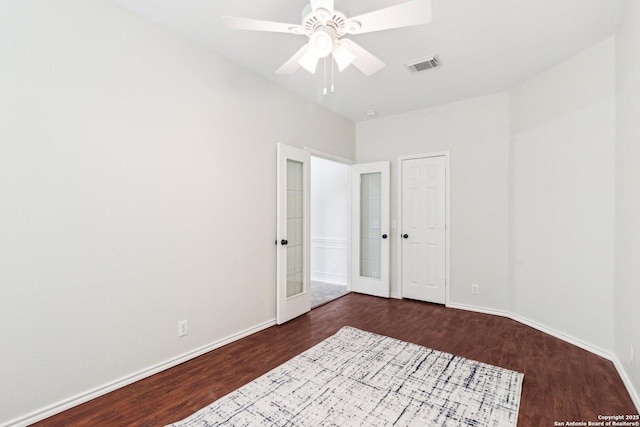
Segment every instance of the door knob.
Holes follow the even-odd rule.
[[[402,237],[406,239],[409,237],[408,234],[403,234],[403,236]]]
[[[383,239],[387,239],[388,235],[387,237],[387,234],[383,234],[382,237]]]
[[[281,245],[283,245],[283,246],[288,244],[288,241],[284,239],[281,240]]]

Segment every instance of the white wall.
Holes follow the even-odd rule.
[[[272,322],[275,316],[275,188],[276,142],[306,146],[353,160],[355,133],[354,124],[289,93],[206,50],[180,38],[107,0],[71,0],[37,1],[11,0],[0,2],[0,320],[0,425],[86,393],[231,335]],[[177,338],[177,321],[189,318],[190,332],[186,337]]]
[[[347,286],[349,256],[348,251],[348,239],[350,235],[350,165],[312,156],[311,163],[311,280],[343,285]]]
[[[615,89],[615,44],[613,38],[609,38],[510,91],[510,215],[511,285],[512,311],[529,320],[607,352],[613,350],[614,187]]]
[[[451,304],[507,313],[605,353],[613,351],[614,197],[615,83],[615,41],[611,38],[590,48],[571,59],[505,93],[482,97],[390,117],[358,123],[356,129],[356,155],[358,162],[394,160],[400,155],[451,150]],[[396,259],[398,239],[396,235],[392,245],[392,292],[398,292]],[[395,199],[397,168],[394,161],[392,176],[392,218],[397,215]],[[470,295],[470,283],[480,283],[480,296]]]
[[[616,220],[615,249],[616,253],[614,301],[615,339],[615,352],[635,391],[635,403],[640,407],[640,262],[640,83],[640,1],[630,1],[625,17],[622,28],[616,36],[617,79],[616,166]],[[635,361],[630,363],[630,349],[632,345],[635,351]]]
[[[397,220],[397,156],[450,150],[451,170],[451,297],[452,303],[506,311],[508,307],[508,112],[508,94],[500,93],[427,109],[358,123],[356,127],[356,156],[359,163],[392,159],[391,182],[391,218]],[[392,294],[398,295],[397,273],[398,267],[396,260],[400,230],[392,230],[391,267]],[[471,295],[471,283],[480,284],[480,295]]]

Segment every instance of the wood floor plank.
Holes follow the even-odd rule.
[[[612,362],[510,319],[447,308],[437,305],[408,300],[385,299],[352,293],[283,325],[269,328],[175,367],[98,398],[40,422],[35,426],[162,426],[183,418],[272,369],[337,332],[343,326],[347,325],[525,373],[518,426],[553,426],[555,421],[597,421],[598,414],[609,415],[638,414]]]

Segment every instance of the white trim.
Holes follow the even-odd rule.
[[[620,376],[635,406],[636,411],[640,413],[640,395],[636,391],[633,386],[633,384],[624,367],[617,357],[614,357],[613,361],[614,365]]]
[[[395,235],[398,242],[396,277],[397,278],[399,299],[402,299],[402,243],[401,239],[402,221],[402,161],[407,160],[435,157],[445,157],[445,196],[446,200],[445,204],[446,214],[445,218],[446,222],[446,227],[445,240],[446,244],[445,261],[446,264],[445,269],[445,306],[449,306],[451,285],[450,274],[450,232],[451,228],[450,189],[450,150],[436,152],[402,156],[397,157],[397,175],[398,179],[397,192],[397,204],[396,208],[397,212],[397,226]]]
[[[455,303],[446,304],[447,308],[459,309],[469,311],[503,317],[513,320],[559,339],[563,341],[576,346],[596,355],[611,361],[621,378],[636,408],[640,413],[640,397],[633,384],[623,365],[619,360],[616,355],[571,336],[560,332],[518,315],[509,312]]]
[[[23,427],[45,419],[98,397],[136,382],[195,358],[216,349],[265,329],[276,324],[276,320],[272,319],[216,341],[168,360],[139,371],[88,391],[12,420],[4,424],[0,425],[0,427]]]
[[[335,162],[342,163],[348,165],[353,165],[354,161],[350,159],[338,156],[328,153],[324,152],[305,146],[303,149],[308,152],[309,152],[311,156],[333,161]]]
[[[614,357],[611,353],[593,345],[587,343],[581,340],[548,327],[518,315],[511,314],[509,317],[514,320],[538,330],[546,333],[557,338],[574,345],[613,362]]]
[[[311,237],[311,241],[312,247],[340,250],[341,251],[348,251],[348,239],[339,238],[329,238],[315,237]]]
[[[503,317],[513,320],[547,334],[555,337],[606,359],[612,361],[614,360],[614,356],[609,352],[598,347],[587,343],[581,340],[548,327],[519,315],[504,311],[489,309],[473,306],[455,303],[447,304],[448,308],[458,309]]]
[[[338,271],[329,271],[327,265],[322,265],[318,262],[311,264],[316,268],[311,270],[311,282],[316,281],[330,283],[348,287],[348,266],[349,260],[348,243],[348,239],[334,238],[327,238],[311,237],[311,253],[313,259],[314,253],[317,258],[319,255],[318,251],[324,251],[327,258],[338,257],[346,261],[343,269],[338,267]]]
[[[508,312],[500,311],[502,310],[489,309],[481,307],[462,304],[457,303],[453,302],[453,303],[446,304],[446,307],[449,308],[457,309],[479,313],[493,315],[502,317],[511,318],[511,316]]]
[[[106,394],[200,356],[206,353],[275,325],[277,321],[273,319],[252,327],[166,361],[86,392],[7,422],[0,427],[20,427],[27,426]],[[460,304],[447,304],[448,308],[458,309],[509,318],[556,337],[612,361],[624,384],[637,410],[640,411],[640,397],[634,388],[631,379],[617,357],[578,340],[556,332],[543,326],[507,312]],[[401,299],[400,295],[392,293],[391,298]]]
[[[330,283],[343,286],[348,286],[348,267],[349,259],[348,245],[349,239],[335,238],[329,238],[311,237],[311,252],[312,256],[319,256],[318,251],[324,251],[327,257],[330,258],[333,256],[338,257],[346,261],[344,268],[339,268],[336,272],[327,270],[328,265],[318,265],[321,263],[312,263],[312,267],[317,268],[311,270],[311,282],[316,281]]]
[[[347,249],[347,276],[346,280],[347,288],[347,293],[351,292],[352,288],[352,279],[353,275],[352,254],[353,247],[352,238],[353,217],[352,216],[353,209],[352,205],[353,201],[353,174],[351,169],[348,174],[348,195],[349,199],[348,206],[348,226]],[[354,165],[352,163],[351,167]]]

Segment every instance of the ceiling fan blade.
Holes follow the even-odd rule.
[[[385,63],[363,48],[351,40],[346,39],[342,39],[342,46],[356,57],[350,63],[357,68],[367,76],[370,76],[384,67]]]
[[[333,58],[337,65],[340,73],[349,65],[353,62],[356,56],[344,46],[342,42],[339,43],[332,53]]]
[[[431,21],[432,17],[430,0],[412,0],[407,2],[381,9],[368,13],[353,17],[347,20],[346,27],[351,34],[360,34],[397,28],[425,24]]]
[[[284,23],[271,21],[259,20],[247,18],[233,17],[223,16],[222,18],[224,26],[230,29],[244,30],[287,33],[298,34],[304,34],[304,29],[301,25]]]
[[[307,53],[308,49],[308,44],[306,44],[298,51],[278,69],[275,73],[280,75],[291,74],[295,73],[301,66],[298,61]]]
[[[318,62],[320,58],[313,54],[309,48],[298,61],[298,64],[304,68],[311,73],[315,74]]]

